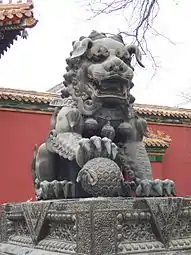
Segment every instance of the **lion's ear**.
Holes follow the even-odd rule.
[[[126,46],[126,49],[130,55],[131,56],[134,54],[139,65],[144,68],[145,67],[142,63],[142,61],[141,63],[142,57],[141,52],[137,46],[133,45],[128,45],[130,46]]]
[[[76,58],[82,56],[86,51],[92,47],[93,43],[93,41],[89,38],[84,38],[84,39],[80,41],[76,41],[73,45],[73,50],[71,58]]]

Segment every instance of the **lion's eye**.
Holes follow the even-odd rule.
[[[123,49],[117,49],[115,54],[116,54],[117,57],[122,59],[125,53],[125,50]]]
[[[102,55],[102,53],[101,49],[98,49],[96,55],[98,56]]]
[[[88,59],[92,61],[94,63],[100,63],[104,61],[109,55],[109,51],[103,46],[99,45],[95,47],[93,47],[89,50],[87,55]]]
[[[104,61],[108,56],[109,54],[108,50],[103,47],[100,47],[96,49],[97,50],[92,51],[92,55],[91,60],[95,63],[100,63]]]
[[[125,51],[123,57],[121,59],[128,65],[130,65],[131,61],[131,57],[129,53],[130,52]]]
[[[102,49],[101,47],[102,54],[107,57],[108,55],[109,57],[109,52],[107,48],[103,47]]]
[[[107,57],[109,55],[109,51],[104,47],[103,46],[99,47],[97,51],[97,55]]]
[[[93,55],[93,56],[91,60],[93,60],[91,61],[95,63],[99,63],[103,62],[104,58],[102,55]]]
[[[130,60],[130,55],[128,51],[124,52],[124,53],[123,57],[128,60],[129,58]]]

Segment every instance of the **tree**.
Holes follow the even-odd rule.
[[[155,19],[158,15],[160,11],[160,6],[159,4],[160,0],[81,0],[86,2],[87,9],[92,13],[90,19],[94,18],[100,15],[108,15],[113,13],[117,13],[121,12],[124,16],[127,22],[128,31],[119,31],[119,33],[130,38],[132,43],[136,43],[141,49],[143,53],[149,57],[152,61],[153,67],[156,72],[157,64],[155,58],[152,53],[148,45],[148,35],[159,36],[163,37],[171,43],[176,44],[166,36],[155,29],[153,24]],[[172,0],[177,6],[179,0]],[[131,13],[130,18],[127,14]]]
[[[188,88],[189,92],[182,92],[178,95],[181,99],[181,100],[177,105],[177,107],[184,106],[190,104],[191,100],[191,98],[190,87],[189,90]]]

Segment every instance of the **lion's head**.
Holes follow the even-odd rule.
[[[70,57],[66,60],[68,65],[66,68],[67,72],[64,76],[65,80],[64,83],[66,87],[63,91],[64,96],[65,94],[72,95],[73,99],[79,102],[79,106],[82,108],[82,112],[86,110],[86,114],[89,110],[89,116],[100,104],[107,103],[105,104],[116,103],[132,103],[133,98],[129,92],[133,85],[132,81],[133,77],[133,68],[131,65],[132,56],[135,55],[136,59],[140,66],[144,67],[141,61],[141,54],[138,48],[134,45],[128,46],[125,45],[121,36],[120,35],[112,36],[94,31],[87,37],[82,37],[77,41],[73,42],[73,50],[70,55]]]

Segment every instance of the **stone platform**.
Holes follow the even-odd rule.
[[[10,254],[50,255],[56,254],[107,255],[138,254],[191,254],[191,198],[132,198],[128,199],[118,198],[95,198],[91,199],[84,199],[45,201],[41,202],[30,202],[14,204],[7,204],[1,207],[0,250],[0,255]]]

